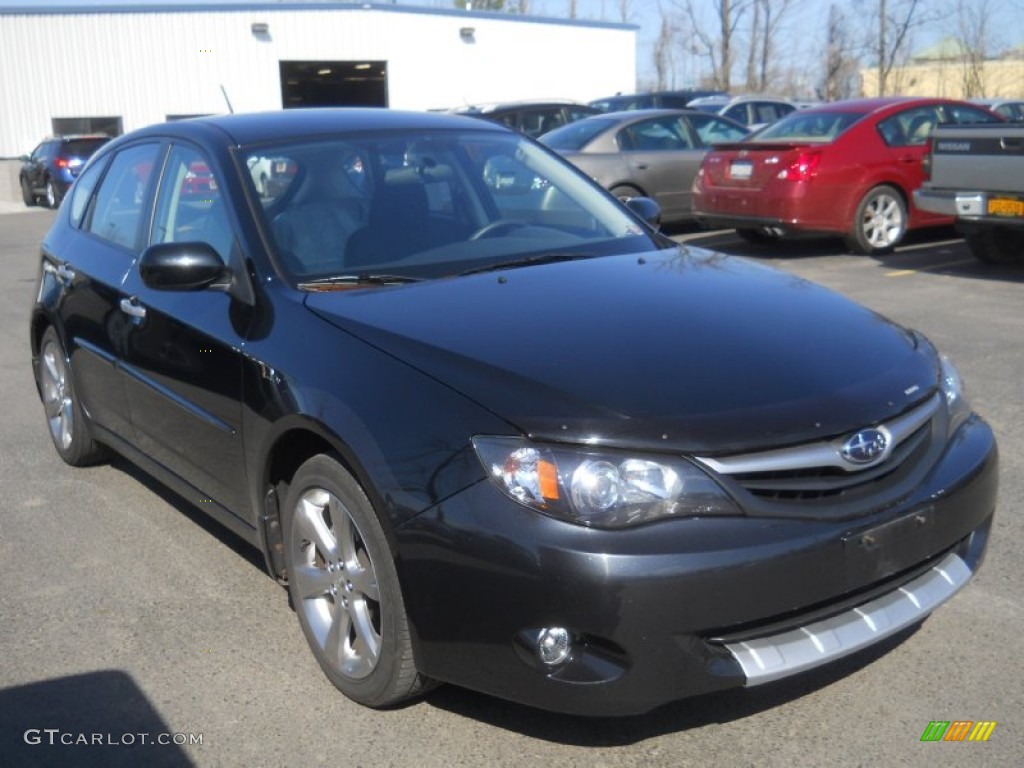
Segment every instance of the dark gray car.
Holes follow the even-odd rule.
[[[691,214],[691,186],[705,153],[715,142],[734,142],[748,135],[747,128],[729,119],[693,110],[633,110],[590,117],[562,127],[542,136],[540,141],[558,152],[621,199],[644,196],[652,198],[661,206],[663,223],[688,219]]]

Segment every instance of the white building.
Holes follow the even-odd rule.
[[[636,26],[375,2],[255,1],[191,4],[170,0],[160,5],[62,5],[58,3],[0,7],[0,157],[26,154],[44,135],[101,131],[114,134],[173,118],[230,111],[242,112],[322,105],[371,105],[418,110],[487,102],[568,98],[584,101],[636,88]]]

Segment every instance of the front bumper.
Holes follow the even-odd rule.
[[[862,649],[918,621],[965,584],[982,561],[995,504],[998,460],[994,437],[985,422],[974,417],[963,425],[923,484],[897,504],[861,518],[843,521],[770,518],[715,518],[665,521],[635,529],[604,531],[583,528],[539,515],[511,501],[484,480],[407,523],[396,532],[400,572],[420,670],[428,676],[541,708],[585,715],[637,714],[683,697],[783,678]],[[573,654],[563,665],[544,666],[530,644],[545,627],[566,627],[574,638]]]

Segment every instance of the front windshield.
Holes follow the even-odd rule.
[[[755,142],[795,141],[808,142],[831,142],[851,126],[867,115],[863,112],[856,112],[821,110],[806,110],[793,112],[762,130],[749,140]]]
[[[658,246],[651,233],[610,196],[604,195],[570,165],[517,134],[463,129],[408,132],[388,131],[282,144],[246,151],[245,159],[281,269],[299,284],[340,277],[383,275],[408,278],[436,278],[530,257],[580,257],[646,251]]]

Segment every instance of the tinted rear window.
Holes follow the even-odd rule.
[[[613,119],[601,118],[589,118],[577,122],[568,124],[543,136],[541,140],[543,144],[557,150],[580,150],[596,137],[600,133],[614,125],[617,121]]]
[[[93,153],[110,139],[105,138],[99,139],[82,139],[70,140],[62,142],[60,151],[62,155],[67,155],[85,157],[89,156]]]
[[[755,141],[797,141],[828,142],[834,140],[851,126],[865,117],[867,113],[859,112],[827,111],[797,111],[764,129],[750,140]]]

